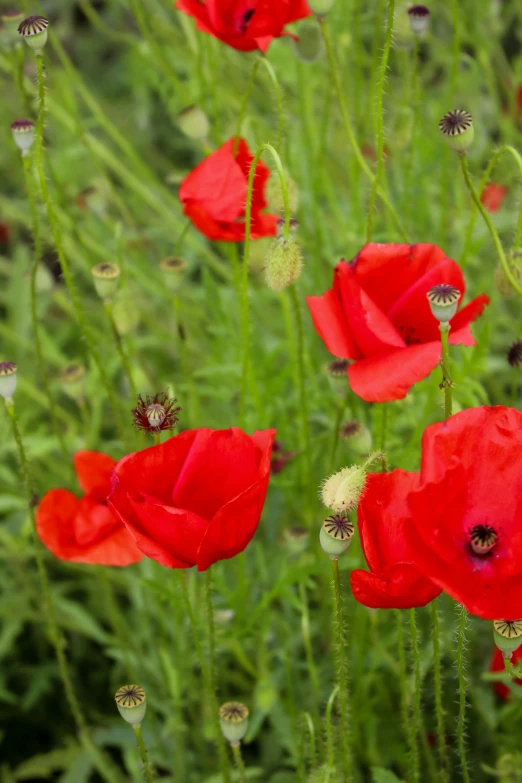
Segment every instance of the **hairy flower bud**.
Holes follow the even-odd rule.
[[[123,685],[115,694],[115,699],[118,711],[125,721],[135,728],[140,728],[146,711],[146,695],[144,689],[137,685]]]
[[[29,46],[34,50],[37,55],[40,55],[47,41],[48,30],[47,30],[49,23],[47,19],[41,16],[34,15],[23,20],[18,27],[18,32],[24,39]]]
[[[324,43],[320,28],[316,20],[304,20],[299,26],[297,39],[294,43],[296,52],[299,58],[305,62],[312,62],[316,61],[323,55],[324,49]]]
[[[227,702],[220,707],[219,714],[220,725],[224,736],[232,745],[238,746],[240,742],[246,734],[248,727],[249,710],[244,704],[237,702]]]
[[[34,123],[28,120],[17,120],[11,124],[11,129],[14,141],[23,154],[21,155],[25,155],[34,142],[35,134],[35,128]]]
[[[294,282],[299,278],[302,268],[302,257],[299,245],[295,237],[290,235],[277,237],[273,241],[268,252],[265,264],[265,278],[268,285],[272,290],[278,291],[283,289]]]
[[[348,512],[356,508],[365,485],[367,473],[362,466],[351,466],[342,469],[328,478],[324,483],[322,487],[321,494],[323,504],[328,508],[338,513],[343,513]]]
[[[207,116],[203,110],[196,105],[192,105],[183,109],[177,116],[177,123],[183,133],[189,138],[196,140],[203,140],[207,138],[210,130],[210,124]]]
[[[349,547],[352,541],[354,533],[354,525],[345,514],[336,514],[329,517],[324,521],[320,531],[319,537],[321,546],[324,552],[329,555],[332,560],[337,560]]]
[[[105,301],[111,301],[118,287],[120,274],[120,270],[118,264],[102,263],[93,267],[91,270],[96,291],[99,297]]]
[[[506,299],[510,299],[514,297],[516,293],[509,280],[502,264],[498,263],[496,267],[494,275],[495,285],[500,294]],[[507,260],[509,269],[516,282],[522,285],[522,253],[509,253]]]
[[[512,654],[522,643],[522,620],[511,621],[501,620],[495,620],[493,623],[493,633],[494,641],[497,647],[503,654],[504,658],[510,659]]]
[[[427,296],[433,316],[442,323],[447,324],[453,318],[456,313],[461,293],[457,288],[448,284],[440,284],[435,286],[428,291]]]
[[[456,151],[462,153],[470,146],[473,141],[474,135],[474,129],[472,116],[467,111],[460,109],[455,109],[446,114],[439,123],[439,127],[449,146]]]
[[[0,396],[2,396],[6,402],[10,402],[16,389],[17,383],[17,365],[12,362],[4,361],[0,363]]]

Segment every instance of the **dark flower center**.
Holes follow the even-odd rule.
[[[134,707],[144,702],[145,698],[145,692],[140,686],[134,685],[129,685],[121,687],[116,694],[115,699],[120,706],[129,708]]]
[[[470,545],[472,550],[475,555],[484,556],[492,551],[496,544],[498,536],[497,531],[489,525],[480,524],[475,526],[471,529],[469,534],[470,538]]]
[[[246,34],[249,24],[255,12],[255,8],[251,8],[242,14],[239,24],[239,32],[242,34]]]
[[[336,377],[342,377],[346,375],[347,370],[350,365],[350,361],[346,359],[337,359],[329,362],[327,366],[329,374]]]
[[[354,532],[354,526],[348,518],[340,514],[336,514],[329,517],[324,521],[323,526],[326,532],[332,537],[338,540],[345,541],[350,538],[351,538]]]
[[[447,136],[452,136],[459,135],[470,128],[472,124],[472,117],[466,110],[456,109],[445,115],[439,123],[439,127],[443,134]]]
[[[427,295],[429,301],[440,306],[446,306],[453,305],[459,300],[460,292],[455,287],[448,284],[440,284],[430,289]]]

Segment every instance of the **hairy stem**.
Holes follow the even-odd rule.
[[[341,737],[343,778],[345,783],[349,783],[353,778],[353,764],[351,746],[351,734],[349,708],[348,674],[349,670],[345,629],[344,608],[341,586],[338,560],[331,560],[333,580],[334,618],[334,637],[336,676],[340,697]]]
[[[152,768],[148,756],[147,750],[142,735],[141,726],[133,726],[133,728],[136,738],[141,760],[142,761],[144,776],[147,783],[154,783],[154,778]]]
[[[458,632],[457,659],[459,691],[459,709],[457,729],[457,742],[462,775],[464,783],[471,783],[469,772],[465,743],[465,723],[467,680],[465,670],[465,660],[464,656],[465,652],[466,635],[467,613],[465,607],[461,605],[460,610],[460,618]]]

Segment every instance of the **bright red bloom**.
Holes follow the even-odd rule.
[[[74,562],[118,566],[125,566],[139,561],[144,557],[136,546],[132,537],[121,522],[108,508],[106,499],[109,493],[111,472],[116,463],[110,456],[94,451],[79,451],[74,456],[74,464],[79,483],[85,494],[80,500],[70,491],[63,489],[51,489],[41,500],[36,513],[36,526],[39,537],[55,556],[61,559]]]
[[[493,673],[505,671],[504,659],[501,651],[495,646],[492,658],[489,671]],[[510,696],[510,689],[504,682],[494,682],[492,684],[498,696],[506,701]],[[522,645],[512,653],[511,663],[516,666],[517,663],[522,661]],[[518,685],[522,685],[522,679],[513,679],[513,682]]]
[[[245,240],[245,209],[249,171],[254,157],[251,153],[246,142],[241,138],[234,158],[233,153],[235,139],[233,137],[201,162],[185,179],[180,186],[179,197],[183,204],[184,213],[203,234],[212,240],[238,242]],[[251,239],[257,239],[276,234],[277,216],[269,214],[261,214],[267,205],[265,189],[271,170],[260,160],[257,165],[254,180],[251,219]]]
[[[306,0],[204,0],[177,0],[176,8],[195,18],[198,29],[215,37],[233,48],[243,51],[251,51],[257,49],[265,52],[273,39],[290,34],[283,30],[286,25],[310,15],[311,13]]]
[[[415,565],[404,535],[404,526],[409,516],[407,501],[408,494],[418,486],[419,475],[400,470],[385,474],[369,474],[358,509],[358,529],[364,554],[371,572],[356,570],[352,572],[350,578],[353,594],[357,601],[371,608],[409,608],[426,605],[441,593],[441,589],[423,575]]]
[[[481,195],[481,201],[488,211],[495,212],[499,210],[508,192],[508,188],[496,183],[489,183],[484,189]]]
[[[377,402],[396,400],[405,397],[411,386],[425,377],[437,366],[441,357],[439,324],[432,314],[426,295],[431,288],[442,283],[453,285],[464,295],[465,283],[459,266],[434,245],[380,244],[372,243],[365,246],[350,264],[342,261],[335,268],[333,288],[321,296],[306,297],[315,327],[330,353],[337,357],[355,360],[347,369],[349,383],[354,392],[366,401]],[[482,294],[460,310],[451,321],[450,344],[475,345],[469,326],[490,300]]]
[[[161,444],[130,455],[119,462],[113,471],[113,487],[108,503],[126,526],[144,554],[170,568],[186,568],[196,565],[200,571],[206,570],[215,562],[233,557],[245,549],[255,533],[262,511],[270,474],[270,460],[275,430],[258,431],[251,436],[236,428],[216,431],[203,428],[183,432]]]
[[[405,526],[406,537],[415,563],[424,574],[474,614],[488,620],[499,619],[514,620],[522,617],[522,412],[500,406],[469,409],[459,413],[444,422],[427,427],[423,438],[420,487],[409,494],[407,499],[411,515]]]

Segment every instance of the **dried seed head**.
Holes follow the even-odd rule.
[[[461,294],[459,290],[448,284],[440,284],[435,286],[428,291],[427,296],[433,316],[442,323],[446,323],[450,321],[456,313]]]
[[[327,518],[322,525],[319,538],[322,549],[329,555],[331,559],[336,559],[348,549],[352,541],[354,533],[354,525],[345,514],[336,514]]]
[[[133,416],[133,422],[136,429],[140,429],[148,432],[157,433],[163,430],[170,430],[174,428],[178,421],[178,414],[182,409],[176,405],[177,400],[174,398],[170,398],[166,392],[161,392],[151,397],[147,395],[145,399],[140,395],[138,395],[138,405],[132,410]]]
[[[145,715],[146,709],[146,695],[144,689],[140,686],[133,684],[123,686],[115,693],[115,699],[118,710],[124,720],[134,727],[138,728],[141,724]]]
[[[340,438],[346,441],[351,450],[361,455],[369,454],[371,450],[373,441],[371,433],[367,427],[361,422],[356,420],[352,420],[342,425],[339,431]]]
[[[496,530],[489,525],[484,524],[480,524],[475,526],[469,531],[471,549],[474,554],[480,556],[487,556],[496,546],[498,535]]]
[[[38,56],[47,42],[48,28],[49,23],[47,19],[41,16],[36,15],[28,17],[21,22],[18,27],[18,32],[24,39],[31,48],[35,51]]]
[[[306,528],[296,525],[284,530],[283,537],[284,544],[289,554],[296,557],[302,554],[306,549],[308,545],[310,536],[309,532]]]
[[[176,257],[169,257],[160,261],[160,267],[165,284],[172,293],[176,293],[181,287],[187,266],[185,261]]]
[[[265,278],[268,286],[273,290],[278,291],[283,289],[294,282],[299,278],[302,268],[302,257],[300,247],[295,237],[291,235],[287,236],[276,237],[271,244],[267,256],[265,264]]]
[[[229,702],[222,705],[219,710],[219,718],[222,731],[225,738],[233,745],[237,746],[246,734],[248,727],[249,710],[244,704],[235,701]]]
[[[99,297],[105,301],[111,301],[118,287],[120,274],[120,269],[117,264],[107,263],[102,263],[93,267],[91,271],[95,288]]]
[[[60,373],[58,377],[64,391],[70,398],[79,402],[83,400],[85,395],[85,386],[86,372],[85,367],[79,364],[72,364],[67,367]]]
[[[35,128],[34,123],[28,120],[16,120],[11,125],[11,129],[15,143],[24,155],[34,142],[35,134]]]
[[[512,344],[507,354],[507,358],[508,362],[512,367],[517,368],[522,367],[522,339]]]
[[[294,42],[296,52],[299,58],[305,62],[314,62],[320,59],[324,52],[324,43],[320,27],[315,20],[305,20],[299,25],[298,32],[298,38]]]
[[[17,385],[17,365],[12,362],[6,361],[0,363],[0,394],[7,402],[11,401]]]
[[[474,128],[472,116],[467,111],[460,109],[455,109],[446,114],[439,123],[439,127],[447,142],[452,149],[461,152],[465,151],[471,144],[474,137]]]
[[[177,123],[183,133],[189,138],[196,140],[205,140],[208,136],[210,128],[210,124],[207,116],[201,108],[195,105],[190,105],[177,114]]]
[[[522,643],[522,620],[509,621],[503,620],[495,620],[493,623],[493,633],[495,644],[502,652],[504,657],[510,659],[512,654]]]
[[[417,35],[423,35],[427,30],[429,24],[430,12],[429,8],[423,5],[414,5],[408,9],[408,16],[412,32]]]

